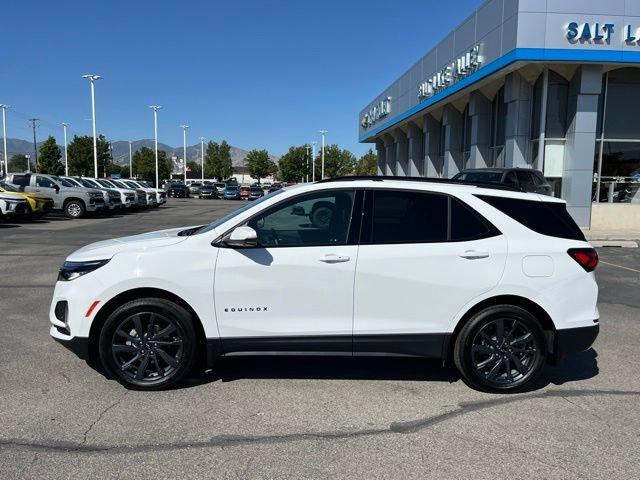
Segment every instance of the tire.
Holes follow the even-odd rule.
[[[128,302],[111,313],[102,328],[99,339],[99,354],[101,362],[107,372],[127,388],[139,390],[159,390],[169,388],[186,378],[195,365],[197,357],[197,340],[192,317],[184,308],[170,301],[156,298],[143,298]],[[137,324],[143,333],[141,338],[137,331]]]
[[[469,319],[457,336],[453,353],[455,365],[467,383],[474,388],[486,392],[518,392],[530,388],[536,381],[544,368],[546,357],[546,344],[544,332],[538,320],[527,311],[519,307],[508,305],[499,305],[482,310]]]
[[[84,216],[86,211],[85,204],[80,200],[73,199],[68,201],[64,204],[64,212],[67,217],[73,219],[80,218]]]
[[[313,206],[311,212],[309,216],[311,223],[314,227],[324,229],[329,228],[331,221],[333,213],[333,207],[331,203],[325,202],[319,202]]]

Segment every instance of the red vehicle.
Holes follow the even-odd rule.
[[[241,186],[240,189],[240,197],[242,200],[246,200],[249,198],[250,194],[250,187],[245,186]]]

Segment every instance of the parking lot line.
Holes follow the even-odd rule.
[[[600,260],[600,262],[599,263],[627,270],[638,273],[640,273],[640,270],[611,263]]]

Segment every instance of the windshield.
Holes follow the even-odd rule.
[[[14,186],[3,181],[0,181],[0,188],[1,188],[9,192],[20,192],[20,190]]]
[[[480,171],[469,171],[467,172],[462,172],[454,176],[453,180],[464,181],[468,182],[491,183],[500,183],[502,176],[502,172]]]
[[[72,187],[73,186],[84,187],[81,183],[74,179],[70,178],[62,178],[61,180],[63,184],[63,185],[68,186],[66,185],[65,185],[65,181],[70,183]]]
[[[79,186],[77,184],[70,180],[65,178],[58,178],[57,180],[65,187],[71,187],[71,188]]]
[[[112,183],[119,188],[129,189],[129,187],[122,182],[113,180]]]
[[[215,186],[218,187],[222,188],[226,187],[226,184],[222,183],[215,183]]]
[[[133,182],[131,181],[123,181],[121,182],[125,184],[132,188],[138,188],[140,187]]]
[[[93,181],[86,179],[82,178],[84,179],[80,179],[80,181],[84,187],[91,188],[101,188],[101,185],[93,182]]]
[[[109,188],[113,188],[113,185],[108,182],[107,180],[101,179],[97,179],[94,181],[98,182],[101,186]]]
[[[195,233],[199,234],[211,231],[219,226],[232,219],[238,215],[252,208],[269,199],[273,198],[273,196],[284,192],[284,190],[280,190],[282,191],[275,192],[267,196],[262,197],[255,201],[247,203],[246,205],[226,215],[203,227]]]
[[[228,186],[225,188],[229,191],[234,191],[238,190],[238,187],[236,186]]]

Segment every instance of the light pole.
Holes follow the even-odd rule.
[[[25,156],[27,160],[27,167],[26,172],[29,173],[30,173],[30,154],[25,154]]]
[[[157,116],[158,110],[162,108],[162,106],[157,105],[153,105],[149,107],[153,110],[154,114],[154,127],[155,149],[155,187],[159,189],[159,183],[158,162],[158,135],[157,120]]]
[[[183,158],[184,166],[183,164],[184,176],[184,182],[186,186],[187,176],[187,160],[186,139],[187,129],[190,127],[187,125],[179,125],[181,126],[179,127],[183,129]]]
[[[67,128],[69,124],[64,122],[61,124],[63,128],[64,143],[65,165],[65,176],[69,176],[68,163],[68,157],[67,136]]]
[[[95,81],[102,79],[100,75],[91,74],[83,75],[83,79],[84,78],[90,81],[91,96],[92,108],[92,117],[93,139],[94,163],[94,178],[98,178],[97,142],[96,127],[95,100],[95,89],[94,85]]]
[[[2,109],[3,131],[3,145],[4,151],[3,149],[4,159],[4,173],[6,177],[8,174],[8,158],[7,145],[6,122],[6,110],[10,106],[5,104],[0,104],[0,108]]]
[[[204,143],[205,137],[198,137],[201,142],[201,181],[204,182]]]
[[[329,132],[325,130],[320,130],[319,133],[320,133],[322,137],[321,154],[321,179],[325,179],[325,172],[324,174],[325,166],[325,134]]]
[[[133,178],[132,165],[132,143],[133,142],[129,141],[129,153],[130,173],[129,177],[132,178]]]
[[[307,144],[305,148],[306,148],[306,180],[305,180],[308,184],[309,178],[309,171],[308,173],[309,165],[309,154],[310,146]]]
[[[316,141],[312,141],[311,143],[312,147],[312,182],[315,182],[315,148],[317,143]]]

